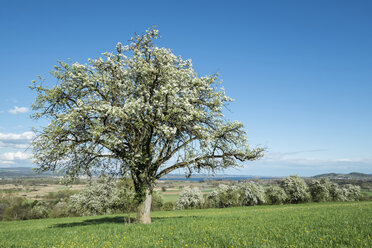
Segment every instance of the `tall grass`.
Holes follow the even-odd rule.
[[[316,203],[293,205],[244,207],[221,209],[210,209],[158,212],[152,213],[153,223],[149,225],[133,224],[123,224],[123,215],[32,220],[26,221],[0,222],[0,247],[372,247],[372,202],[339,202],[337,203]]]

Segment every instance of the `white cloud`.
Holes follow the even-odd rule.
[[[297,154],[306,153],[304,152],[323,151],[327,151],[325,150],[315,150],[311,151],[304,151],[289,153],[273,153],[267,154],[267,156],[262,159],[262,161],[267,162],[275,163],[276,162],[284,162],[294,164],[303,165],[307,165],[311,164],[312,166],[338,163],[363,163],[368,164],[372,163],[372,159],[370,158],[318,158],[302,156],[298,156]]]
[[[0,148],[11,148],[24,149],[28,148],[31,142],[35,135],[33,132],[27,131],[29,132],[18,133],[20,134],[14,133],[1,133],[0,131]]]
[[[19,134],[9,133],[0,133],[0,141],[20,140],[32,140],[35,134],[33,132],[29,131]]]
[[[29,109],[26,107],[22,107],[14,106],[14,108],[9,110],[8,112],[13,114],[17,114],[24,113],[28,112]]]
[[[0,165],[13,165],[16,163],[13,161],[4,161],[0,160]]]
[[[0,154],[0,166],[23,166],[27,165],[28,166],[32,164],[31,159],[32,155],[28,153],[24,152],[24,150],[30,147],[32,139],[36,136],[33,132],[27,131],[29,132],[17,133],[4,133],[0,132],[0,149],[4,149],[8,150]],[[16,149],[16,151],[9,151],[9,149]]]
[[[21,166],[29,165],[31,162],[32,155],[28,153],[18,152],[5,152],[7,153],[0,154],[0,165],[4,165]]]
[[[5,152],[7,153],[0,154],[0,160],[5,161],[3,160],[8,161],[22,160],[26,160],[30,159],[32,155],[27,153],[19,152]]]
[[[0,141],[0,148],[9,148],[22,149],[26,149],[30,147],[30,144],[25,143],[23,144],[17,144],[11,143],[13,144],[5,143]]]

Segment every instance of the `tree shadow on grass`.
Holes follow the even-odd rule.
[[[84,220],[80,222],[75,222],[65,223],[55,224],[49,227],[52,228],[64,228],[69,227],[82,226],[95,225],[112,223],[115,224],[128,224],[128,218],[126,217],[121,216],[118,216],[114,217],[102,217],[91,219]],[[132,218],[130,219],[130,223],[134,223],[136,219]]]
[[[97,218],[84,220],[80,222],[75,222],[65,223],[55,224],[49,227],[50,228],[63,228],[81,226],[97,225],[104,224],[128,224],[128,219],[126,216],[116,216],[114,217],[99,217]],[[172,219],[187,218],[200,218],[196,216],[178,216],[172,217],[174,216],[170,217],[153,217],[151,218],[154,223],[158,222],[162,222],[166,220]],[[137,224],[135,218],[130,218],[130,222],[129,224]]]

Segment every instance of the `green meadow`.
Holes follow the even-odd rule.
[[[210,209],[152,212],[153,223],[148,225],[138,224],[123,224],[123,215],[114,215],[17,221],[0,223],[0,247],[127,247],[372,247],[372,202],[341,202],[336,203],[316,203],[293,205],[245,207],[218,209]]]

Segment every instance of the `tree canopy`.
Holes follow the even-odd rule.
[[[264,149],[251,147],[248,143],[242,123],[225,119],[222,109],[232,100],[226,96],[216,74],[200,77],[193,69],[191,60],[184,60],[179,56],[174,55],[170,49],[157,47],[153,42],[160,37],[157,30],[150,29],[141,35],[135,35],[127,45],[117,44],[115,53],[103,52],[103,58],[89,59],[87,64],[58,62],[51,74],[58,80],[54,87],[44,87],[42,82],[34,82],[31,87],[37,94],[33,107],[35,118],[48,118],[49,125],[38,130],[37,137],[33,143],[34,160],[41,170],[54,170],[63,168],[70,177],[75,177],[81,174],[90,174],[95,170],[110,171],[122,176],[130,175],[133,180],[139,204],[147,200],[156,180],[170,172],[180,168],[186,168],[189,174],[203,170],[214,171],[225,168],[239,166],[243,161],[259,159]]]

